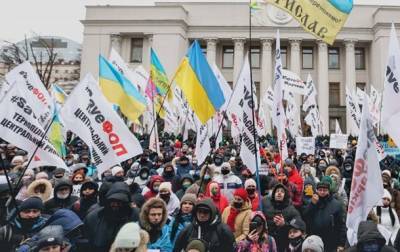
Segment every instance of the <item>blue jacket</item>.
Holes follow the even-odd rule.
[[[169,225],[164,225],[161,231],[161,235],[158,240],[153,243],[149,243],[147,246],[148,249],[157,249],[161,251],[159,252],[172,252],[173,246],[170,239],[170,229]]]
[[[170,237],[172,241],[172,244],[175,244],[177,238],[182,230],[191,223],[192,223],[193,219],[192,214],[188,214],[182,216],[177,228],[176,233],[175,231],[174,237],[171,237],[174,224],[177,220],[177,218],[173,219],[170,223],[169,225],[170,227]]]

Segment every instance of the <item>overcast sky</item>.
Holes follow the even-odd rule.
[[[0,40],[7,40],[12,42],[16,42],[24,38],[24,35],[31,36],[35,34],[44,35],[53,35],[66,37],[81,43],[83,35],[83,27],[79,20],[84,19],[85,13],[85,5],[105,5],[103,4],[121,5],[152,4],[155,0],[0,0],[0,22],[1,26],[0,31]],[[356,4],[378,4],[393,5],[400,6],[400,0],[354,0]],[[218,2],[246,2],[246,0],[236,0],[232,1],[222,0],[218,0]],[[194,1],[192,0],[172,0],[175,2]],[[159,0],[156,2],[171,2],[171,0]]]

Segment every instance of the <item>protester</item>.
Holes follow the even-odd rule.
[[[302,250],[302,243],[304,242],[306,234],[306,225],[302,219],[300,218],[295,218],[290,221],[289,226],[289,230],[288,237],[289,243],[288,247],[285,251],[292,252],[301,252]]]
[[[149,240],[149,236],[146,231],[142,230],[137,223],[133,222],[129,222],[122,226],[117,235],[111,247],[110,252],[128,251],[143,252],[147,252],[147,244]]]
[[[313,235],[311,235],[306,238],[302,244],[302,252],[324,252],[324,245],[322,240],[319,236]]]
[[[229,204],[229,203],[225,196],[221,194],[221,191],[218,183],[214,181],[210,181],[206,187],[205,198],[211,198],[219,213],[222,214],[224,210]]]
[[[175,244],[177,238],[182,230],[193,221],[193,211],[196,201],[196,196],[195,194],[187,193],[182,197],[180,205],[180,209],[178,213],[174,216],[173,220],[170,223],[170,237],[172,244]]]
[[[257,189],[257,185],[254,179],[250,178],[245,181],[244,186],[245,190],[247,191],[249,200],[251,201],[252,211],[254,211],[258,210],[260,200],[260,196],[258,194]]]
[[[63,179],[65,180],[61,180],[55,185],[53,193],[53,198],[45,202],[44,209],[44,213],[48,214],[52,214],[59,209],[63,208],[70,209],[71,209],[74,203],[78,200],[78,196],[72,196],[72,188],[73,190],[72,183],[68,180]]]

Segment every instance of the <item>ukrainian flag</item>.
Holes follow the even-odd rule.
[[[108,100],[112,103],[118,105],[122,113],[132,122],[139,123],[138,119],[146,109],[146,101],[145,99],[131,82],[117,70],[114,67],[111,63],[107,61],[104,57],[100,55],[99,58],[99,82],[103,93]]]
[[[59,86],[57,84],[53,84],[52,86],[52,90],[51,92],[54,99],[58,104],[64,104],[65,100],[67,96],[63,89]]]
[[[155,85],[157,89],[157,93],[162,96],[165,96],[168,91],[169,87],[169,83],[167,75],[164,68],[161,63],[154,50],[151,47],[151,55],[150,74],[150,78],[151,82]],[[169,100],[172,99],[172,92],[169,92],[168,97]]]
[[[212,70],[202,52],[199,44],[196,40],[189,49],[187,54],[182,61],[181,65],[179,66],[174,79],[183,92],[189,105],[201,122],[204,125],[225,102],[223,93],[215,76]]]
[[[62,124],[59,117],[58,113],[56,113],[51,126],[49,134],[49,140],[59,155],[60,156],[64,158],[66,155],[66,148],[64,143],[63,128]]]

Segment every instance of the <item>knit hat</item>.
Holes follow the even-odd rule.
[[[169,182],[162,182],[159,187],[159,191],[166,190],[168,190],[170,193],[172,190],[172,184]]]
[[[34,196],[29,198],[28,198],[23,201],[22,202],[19,207],[19,210],[22,211],[30,209],[35,209],[42,210],[44,205],[42,199],[36,196]]]
[[[317,184],[317,189],[320,188],[328,188],[330,191],[333,183],[332,178],[329,176],[324,176],[320,179],[322,180]]]
[[[315,252],[323,252],[324,250],[324,245],[322,239],[318,236],[315,235],[311,235],[305,239],[302,245],[302,251],[304,251],[307,249],[309,249]]]
[[[306,230],[306,225],[304,221],[299,217],[295,218],[293,218],[289,223],[290,228],[292,228],[305,232]]]
[[[384,188],[384,193],[382,197],[383,198],[387,198],[391,201],[392,201],[392,197],[389,191],[385,189]]]
[[[243,188],[239,188],[234,191],[234,196],[238,196],[244,200],[242,201],[246,201],[248,199],[248,195],[247,191]]]
[[[58,245],[62,246],[64,242],[63,241],[61,237],[55,236],[51,236],[51,235],[48,237],[46,237],[42,239],[37,242],[37,246],[34,251],[39,251],[44,248],[50,246],[54,245]]]
[[[118,173],[122,171],[123,172],[124,172],[123,168],[120,166],[116,166],[111,169],[112,175],[113,176],[114,176]]]
[[[248,186],[252,186],[251,185],[256,187],[256,183],[254,179],[250,178],[246,180],[244,186],[244,188],[248,189],[247,188]]]
[[[17,162],[24,163],[24,159],[23,156],[17,155],[18,156],[14,156],[11,162],[12,165],[13,163],[13,165]]]
[[[195,205],[197,200],[197,198],[195,194],[189,193],[185,193],[181,199],[181,201],[180,199],[181,204],[186,201],[188,201],[192,203],[194,204],[192,205]]]
[[[198,239],[193,239],[195,240],[190,241],[185,250],[186,251],[188,251],[192,249],[192,250],[196,250],[200,252],[206,252],[207,250],[206,251],[206,246],[204,242],[203,241]]]
[[[140,228],[138,224],[134,222],[129,222],[124,225],[119,231],[115,239],[114,244],[113,243],[114,248],[127,248],[131,249],[136,248],[139,246],[140,242]]]

